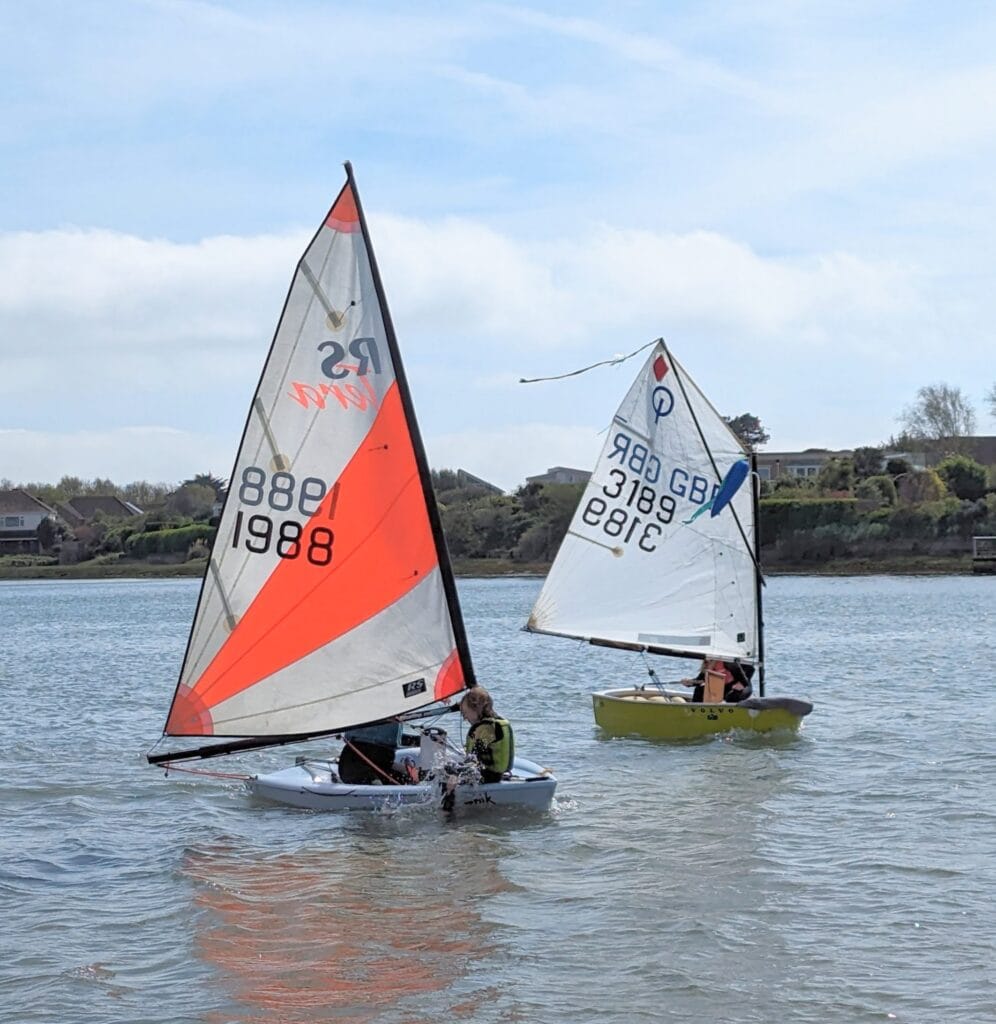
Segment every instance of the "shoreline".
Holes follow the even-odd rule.
[[[762,567],[766,576],[804,575],[837,577],[883,575],[973,575],[971,555],[952,556],[921,556],[845,559],[816,564],[776,564]],[[36,566],[0,566],[0,581],[35,580],[140,579],[200,578],[206,570],[207,560],[200,559],[182,563],[154,564],[138,561],[126,561],[95,565],[86,562],[73,565]],[[549,563],[523,563],[494,559],[458,559],[453,561],[454,574],[460,578],[545,578],[549,569]]]

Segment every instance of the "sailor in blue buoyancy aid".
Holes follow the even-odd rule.
[[[508,721],[496,715],[490,694],[483,687],[475,686],[468,690],[460,705],[461,714],[471,727],[466,736],[465,750],[476,759],[480,768],[482,781],[486,783],[501,781],[503,775],[511,770],[514,759],[514,740],[512,728]]]

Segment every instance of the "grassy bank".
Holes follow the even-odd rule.
[[[83,562],[73,565],[23,566],[0,566],[0,580],[73,580],[90,579],[199,577],[204,574],[207,563],[205,558],[176,564],[157,564],[134,560],[123,560],[112,563]]]
[[[825,563],[782,563],[764,566],[766,575],[815,575],[838,576],[879,575],[968,575],[972,573],[972,560],[968,554],[952,556],[895,556],[882,558],[840,559]],[[137,560],[120,561],[109,564],[86,562],[75,565],[29,566],[0,566],[0,580],[18,580],[160,578],[201,577],[206,569],[206,560],[198,559],[176,564],[155,564]],[[455,559],[453,565],[457,576],[469,578],[513,577],[545,577],[550,565],[540,562],[527,563],[495,559]]]

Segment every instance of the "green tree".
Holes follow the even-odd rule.
[[[882,463],[883,451],[880,447],[868,446],[855,448],[853,456],[853,463],[855,475],[858,479],[879,475],[882,470]]]
[[[969,457],[962,455],[952,455],[941,461],[936,468],[937,472],[944,481],[950,491],[959,498],[974,501],[984,496],[987,488],[987,473],[985,467]]]
[[[49,517],[42,519],[37,528],[36,533],[41,547],[43,551],[50,551],[56,543],[60,541],[65,534],[64,528]]]
[[[60,496],[60,500],[67,500],[87,493],[89,487],[88,483],[77,477],[65,475],[56,483],[55,488]]]
[[[198,474],[191,478],[182,482],[181,486],[185,486],[189,485],[196,486],[208,487],[212,489],[215,495],[215,500],[224,501],[226,493],[226,486],[224,480],[214,476],[210,472]]]
[[[895,457],[887,460],[885,468],[887,474],[895,478],[899,477],[910,472],[912,467],[908,460],[901,458]]]
[[[194,519],[203,519],[208,517],[211,513],[213,505],[216,499],[214,490],[209,486],[197,484],[184,484],[174,492],[167,501],[167,511],[182,516],[187,516]]]
[[[996,420],[996,384],[995,382],[986,394],[985,399],[989,409],[989,415]]]
[[[918,390],[916,400],[904,410],[899,418],[905,433],[910,439],[936,448],[942,444],[953,449],[957,448],[965,437],[971,436],[975,429],[975,416],[974,411],[961,389],[942,383],[922,387]]]
[[[732,418],[724,417],[727,424],[749,451],[754,452],[769,441],[770,436],[764,429],[759,418],[749,413],[744,413]]]
[[[853,461],[849,458],[831,458],[824,464],[817,478],[818,486],[825,491],[849,491],[853,488],[855,475]]]

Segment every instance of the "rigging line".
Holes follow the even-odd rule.
[[[178,767],[167,761],[161,764],[164,769],[164,773],[167,777],[170,772],[180,772],[211,777],[246,781],[253,777],[248,774],[225,773],[201,769],[194,769]]]
[[[532,383],[563,379],[581,374],[599,366],[620,364],[659,342],[663,342],[663,338],[657,338],[627,355],[623,356],[617,356],[611,359],[600,361],[590,365],[564,374],[530,379],[520,378],[519,383]]]
[[[669,358],[685,403],[688,408],[702,443],[718,481],[722,483],[723,475],[719,470],[693,407],[689,400],[681,373],[679,373],[677,365],[665,342],[660,339],[665,351]],[[750,556],[759,577],[764,585],[762,570],[752,546],[748,541],[741,522],[731,501],[729,507],[745,547]]]

